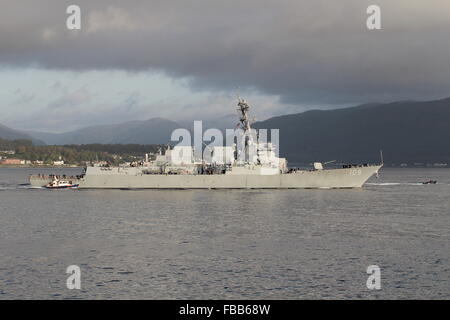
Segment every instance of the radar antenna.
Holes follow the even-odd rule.
[[[243,143],[244,150],[241,151],[246,153],[245,154],[246,163],[254,163],[255,161],[254,159],[249,159],[253,156],[251,154],[256,151],[256,160],[259,164],[258,145],[258,137],[256,137],[256,146],[255,143],[254,138],[252,133],[251,122],[249,115],[250,106],[245,100],[239,98],[237,104],[238,108],[237,108],[239,115],[239,122],[236,127],[236,129],[239,128],[243,130],[243,134],[244,144]],[[256,148],[255,150],[252,148]]]
[[[249,111],[250,107],[244,99],[239,99],[237,104],[239,108],[237,109],[240,113],[240,125],[241,127],[244,131],[246,133],[250,132],[251,128],[249,115]]]

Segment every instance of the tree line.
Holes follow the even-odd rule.
[[[15,153],[12,157],[24,160],[37,161],[42,161],[46,164],[53,164],[54,161],[62,160],[67,164],[76,164],[81,165],[90,162],[105,161],[113,166],[123,162],[135,161],[143,158],[145,153],[154,153],[158,151],[161,146],[157,145],[117,144],[105,144],[70,145],[58,146],[53,145],[49,146],[36,146],[29,140],[8,140],[0,138],[0,151],[14,150]]]

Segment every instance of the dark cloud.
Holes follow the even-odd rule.
[[[133,71],[159,70],[173,77],[187,77],[194,88],[213,90],[223,90],[247,87],[271,95],[279,95],[285,104],[336,104],[405,99],[426,99],[448,95],[450,80],[450,44],[447,37],[450,24],[450,3],[436,0],[379,0],[375,1],[357,0],[337,1],[333,0],[219,1],[202,0],[156,1],[80,0],[76,2],[82,8],[82,30],[74,31],[65,29],[66,7],[74,1],[56,0],[45,0],[29,1],[2,1],[0,17],[0,63],[15,66],[39,65],[45,68],[80,70],[103,69],[119,69]],[[382,7],[382,30],[370,31],[365,27],[366,7],[375,3]]]

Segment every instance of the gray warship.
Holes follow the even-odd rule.
[[[108,166],[89,166],[84,169],[84,174],[73,179],[78,184],[80,189],[284,189],[315,188],[322,189],[345,188],[361,188],[371,176],[377,175],[383,164],[368,164],[344,165],[339,168],[325,168],[322,162],[315,162],[310,170],[297,170],[289,169],[285,158],[279,158],[275,152],[275,146],[271,143],[259,141],[258,137],[250,134],[252,130],[249,114],[250,107],[244,99],[238,99],[239,124],[235,129],[239,128],[247,138],[243,144],[243,154],[249,155],[249,148],[256,151],[249,156],[241,157],[236,145],[230,146],[216,146],[212,148],[210,161],[206,163],[203,158],[196,157],[193,148],[189,146],[168,147],[163,154],[162,150],[153,160],[149,160],[147,154],[145,159],[138,164],[114,167]],[[34,187],[42,187],[51,182],[52,176],[30,176],[30,184]]]

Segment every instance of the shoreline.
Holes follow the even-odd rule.
[[[10,165],[0,164],[0,168],[13,168],[34,169],[38,168],[45,169],[65,169],[65,168],[69,169],[80,168],[80,169],[85,168],[85,166],[77,165],[64,165],[60,166],[50,165]],[[450,169],[450,166],[389,166],[385,165],[382,169]]]
[[[49,166],[41,165],[34,165],[36,166],[30,165],[8,165],[0,164],[0,168],[16,168],[35,169],[61,169],[68,168],[66,169],[77,168],[83,168],[83,166],[79,166],[75,165],[71,166],[61,166],[47,165]]]

